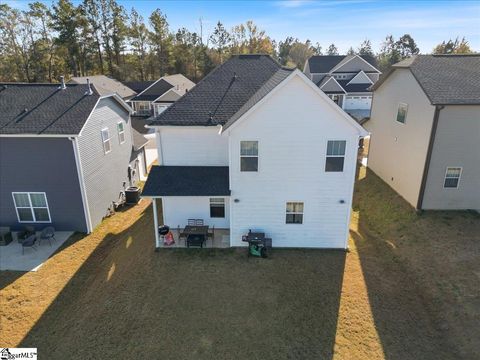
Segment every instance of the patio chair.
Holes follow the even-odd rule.
[[[194,219],[188,219],[187,225],[188,224],[189,226],[193,226],[197,224],[195,224],[196,220]]]
[[[177,226],[178,236],[179,241],[181,239],[179,238],[185,237],[186,239],[186,233],[184,232],[183,231],[180,227],[180,225]]]
[[[33,226],[29,225],[28,225],[24,227],[24,230],[18,233],[17,238],[18,242],[21,243],[26,239],[32,235],[35,235],[35,229]]]
[[[22,255],[24,255],[24,251],[27,247],[35,250],[35,251],[37,250],[35,246],[36,246],[36,242],[37,240],[36,235],[30,235],[29,237],[22,242]]]
[[[193,225],[199,226],[203,226],[204,224],[204,220],[202,219],[195,219],[195,224]]]
[[[50,226],[43,229],[40,235],[39,242],[39,246],[41,243],[41,241],[46,240],[48,240],[51,247],[51,239],[56,240],[55,237],[55,228],[51,226]]]
[[[192,246],[196,246],[202,248],[205,241],[205,236],[203,235],[196,234],[192,234],[187,236],[187,248],[189,248]]]
[[[212,243],[213,245],[213,241],[215,234],[215,224],[214,226],[213,224],[212,229],[213,230],[209,231],[208,230],[207,237],[212,239]]]

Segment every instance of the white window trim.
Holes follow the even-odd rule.
[[[48,200],[45,192],[25,192],[15,191],[17,192],[12,192],[12,196],[17,216],[17,219],[19,223],[51,223],[51,213],[50,215]],[[39,206],[34,207],[33,208],[31,199],[30,195],[33,194],[43,194],[45,199],[46,205],[46,207],[37,207]],[[29,203],[29,207],[22,207],[24,206],[17,207],[17,205],[15,199],[15,194],[27,194],[28,196]],[[35,208],[47,209],[47,211],[49,219],[48,221],[36,221],[35,214],[36,213],[32,210]],[[31,221],[24,221],[20,220],[20,218],[18,210],[19,208],[23,209],[23,208],[27,209],[27,208],[31,210],[33,220]]]
[[[445,172],[443,180],[443,189],[452,190],[456,190],[459,188],[462,175],[463,171],[463,167],[459,166],[447,166]],[[460,175],[459,173],[457,185],[456,187],[445,187],[445,181],[447,178],[447,174],[449,169],[460,169]]]
[[[111,152],[112,150],[111,140],[111,136],[110,131],[108,127],[104,127],[106,128],[101,129],[101,133],[102,143],[105,155]],[[106,129],[109,137],[106,139],[103,138],[103,133]],[[106,152],[105,144],[108,140],[110,147],[111,148],[107,151]]]
[[[285,212],[284,217],[286,226],[287,225],[303,225],[305,222],[305,203],[304,201],[296,200],[289,200],[285,202]],[[292,212],[288,213],[287,211],[288,203],[301,203],[303,206],[303,212]],[[289,215],[290,214],[297,215],[301,214],[302,216],[302,223],[288,223],[286,219],[287,215]]]
[[[346,139],[327,139],[327,140],[325,144],[325,155],[324,159],[326,164],[327,158],[328,157],[343,157],[344,159],[343,171],[326,171],[324,170],[323,172],[328,174],[329,173],[334,173],[332,174],[339,173],[345,173],[345,167],[348,150],[347,148],[348,142],[348,140]],[[345,141],[345,151],[344,155],[328,155],[328,143],[331,141]]]
[[[120,122],[117,122],[117,135],[118,133],[119,144],[122,144],[126,142],[125,127],[125,123],[122,121],[118,121]],[[120,124],[122,124],[123,128],[123,130],[121,131],[119,131],[119,127],[118,126]],[[123,142],[121,139],[121,134],[123,134]]]
[[[260,151],[260,141],[258,140],[252,139],[254,140],[240,140],[239,145],[239,160],[240,158],[239,165],[239,172],[242,173],[256,173],[260,172],[260,159],[259,155]],[[257,171],[242,171],[241,168],[241,158],[244,157],[256,157],[257,159]],[[243,142],[257,142],[257,155],[242,155],[241,152],[241,143]]]
[[[406,125],[407,119],[408,118],[409,106],[408,104],[403,102],[399,102],[397,105],[395,115],[395,122],[399,124]],[[405,118],[403,123],[397,120],[398,118],[398,112],[400,108],[401,105],[405,105],[407,109],[406,111]]]

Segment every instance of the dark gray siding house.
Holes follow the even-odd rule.
[[[72,230],[90,233],[102,220],[112,202],[117,200],[121,191],[130,184],[128,177],[131,154],[134,147],[130,117],[130,108],[117,94],[101,96],[94,87],[83,84],[62,86],[50,84],[23,84],[9,83],[0,85],[0,226],[7,226],[16,231],[27,225],[33,225],[37,230],[51,224],[58,230]]]

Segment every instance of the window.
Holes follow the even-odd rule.
[[[343,172],[345,154],[346,144],[346,140],[341,140],[339,141],[328,141],[327,146],[327,151],[325,169],[326,172]]]
[[[213,218],[225,218],[225,202],[224,198],[210,198],[210,217]]]
[[[109,153],[111,150],[111,146],[109,129],[107,128],[105,128],[101,130],[101,133],[103,144],[105,154]]]
[[[125,132],[124,125],[123,121],[121,121],[117,123],[117,130],[120,144],[123,144],[125,141]]]
[[[302,202],[287,202],[286,205],[286,224],[301,224],[303,223],[303,219],[304,203]]]
[[[462,169],[461,167],[448,167],[446,171],[444,182],[444,188],[458,188],[460,177],[461,177]]]
[[[258,171],[258,141],[241,141],[241,155],[240,159],[241,163],[241,172],[254,172]]]
[[[45,193],[41,192],[33,192],[29,193],[25,192],[16,192],[12,193],[19,223],[20,222],[35,222],[50,223],[50,215],[47,201]]]
[[[150,102],[146,101],[141,101],[143,102],[138,101],[140,102],[135,102],[136,104],[135,109],[136,107],[136,113],[140,115],[150,115],[151,109]]]
[[[405,124],[407,115],[408,105],[404,103],[400,103],[398,106],[396,121],[401,123]]]

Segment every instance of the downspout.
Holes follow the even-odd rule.
[[[424,195],[428,176],[428,172],[430,165],[433,148],[434,143],[439,119],[440,111],[446,106],[440,105],[436,105],[433,120],[432,125],[426,157],[424,167],[418,199],[416,209],[418,210],[422,210]]]

